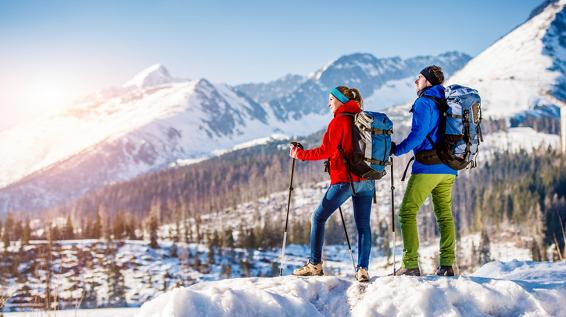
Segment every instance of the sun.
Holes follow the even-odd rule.
[[[76,86],[69,81],[53,78],[48,78],[40,80],[35,80],[29,87],[27,95],[29,102],[37,112],[55,112],[65,108],[72,104],[73,101],[76,97]]]

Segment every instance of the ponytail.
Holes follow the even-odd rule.
[[[360,108],[363,108],[363,99],[359,90],[355,88],[351,88],[350,90],[353,94],[354,95],[352,99],[356,101],[357,101],[360,106]]]
[[[360,92],[357,88],[349,88],[345,86],[340,86],[336,88],[338,90],[345,96],[349,99],[355,101],[359,104],[360,108],[363,108],[363,99]]]

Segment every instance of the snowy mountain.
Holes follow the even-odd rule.
[[[140,89],[150,87],[166,84],[178,81],[170,75],[168,70],[164,66],[160,64],[155,64],[139,73],[123,85],[124,88],[136,88]]]
[[[299,87],[306,79],[304,76],[289,74],[276,80],[265,83],[248,83],[235,86],[234,88],[244,93],[260,103],[268,102],[273,99],[281,98],[291,93]]]
[[[371,54],[359,53],[343,56],[332,62],[310,75],[308,79],[290,94],[281,98],[274,99],[269,102],[269,106],[273,109],[275,116],[282,121],[295,120],[306,114],[326,112],[327,95],[329,90],[339,85],[344,85],[358,88],[366,100],[365,108],[377,110],[390,106],[404,103],[414,98],[414,90],[408,95],[405,90],[398,91],[394,88],[388,91],[380,89],[388,84],[397,85],[397,81],[402,80],[403,84],[413,81],[416,74],[424,67],[431,64],[441,65],[448,75],[459,69],[471,58],[467,55],[459,52],[449,52],[434,56],[420,56],[403,60],[399,57],[383,58],[378,58]]]
[[[0,192],[0,211],[41,208],[106,184],[130,178],[146,172],[166,167],[180,159],[190,159],[206,157],[215,151],[225,149],[256,138],[282,132],[305,134],[321,128],[324,115],[306,117],[313,125],[281,124],[273,120],[267,110],[245,95],[227,85],[213,84],[205,79],[195,80],[178,80],[173,78],[163,66],[157,65],[143,71],[125,84],[121,89],[109,89],[107,94],[98,93],[87,98],[81,103],[59,114],[19,126],[0,133],[0,148],[9,152],[0,163],[0,187],[4,187]]]
[[[289,76],[261,86],[236,89],[225,84],[213,84],[205,79],[191,80],[175,78],[163,65],[157,64],[142,71],[121,86],[104,89],[83,98],[74,106],[59,114],[29,122],[0,133],[0,148],[10,153],[0,163],[0,212],[11,210],[34,210],[52,206],[100,187],[173,165],[197,161],[242,143],[268,137],[274,134],[307,135],[323,128],[330,118],[325,101],[331,81],[346,80],[346,85],[364,82],[370,77],[376,87],[395,77],[399,68],[408,73],[408,69],[422,67],[422,63],[447,61],[446,67],[461,67],[469,57],[459,53],[451,52],[435,57],[418,57],[404,61],[398,58],[380,60],[369,54],[356,54],[340,58],[306,80],[299,76]],[[261,105],[240,90],[253,91],[258,100],[275,98],[276,102]],[[367,65],[363,69],[354,65]],[[298,89],[288,94],[298,84]],[[287,93],[287,97],[276,98]]]
[[[552,112],[557,113],[556,107],[566,103],[566,0],[548,1],[533,11],[529,19],[496,42],[473,59],[453,76],[449,79],[449,83],[457,83],[471,86],[481,92],[484,114],[490,117],[501,118],[532,110],[536,107],[545,107],[556,108]]]
[[[566,316],[562,302],[566,295],[563,282],[566,277],[566,262],[543,263],[512,261],[508,262],[490,262],[471,275],[457,278],[429,277],[400,277],[380,276],[372,278],[368,284],[361,284],[348,279],[331,276],[300,278],[291,276],[271,278],[245,278],[202,283],[168,292],[144,304],[137,316],[192,316],[196,315],[219,316],[247,316],[258,315],[281,316],[432,316],[484,316],[489,315],[512,316]]]

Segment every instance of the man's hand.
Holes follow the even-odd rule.
[[[394,154],[394,150],[395,152],[396,146],[397,146],[395,142],[391,142],[391,145],[390,156],[393,156]]]

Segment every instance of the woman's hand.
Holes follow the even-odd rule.
[[[298,159],[298,155],[299,151],[303,151],[302,150],[299,146],[293,145],[291,145],[290,150],[290,157],[295,158],[293,159]]]

